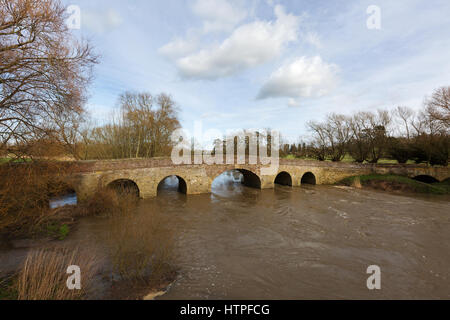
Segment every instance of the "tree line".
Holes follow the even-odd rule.
[[[180,126],[177,105],[171,96],[164,93],[153,95],[147,92],[126,92],[119,95],[116,112],[104,124],[93,124],[85,109],[94,67],[100,59],[89,42],[75,38],[65,24],[67,17],[65,8],[59,0],[0,0],[0,158],[11,158],[35,159],[66,156],[75,159],[112,159],[169,156],[172,148],[171,133]],[[376,163],[382,158],[396,159],[400,164],[411,160],[418,163],[423,162],[433,165],[447,165],[449,152],[449,123],[450,87],[441,87],[425,100],[423,110],[416,112],[407,107],[397,107],[394,111],[358,112],[352,115],[329,114],[323,122],[311,121],[307,125],[312,137],[299,144],[286,144],[281,147],[280,154],[324,160],[340,161],[349,156],[355,161]]]
[[[180,127],[180,123],[178,119],[178,109],[172,97],[164,93],[154,96],[149,93],[126,92],[119,97],[119,110],[107,125],[90,127],[86,126],[79,134],[80,140],[77,144],[77,157],[81,159],[110,159],[133,158],[146,158],[170,155],[172,145],[171,138],[172,132]]]
[[[383,158],[392,159],[404,164],[409,160],[419,163],[423,162],[432,165],[448,165],[450,142],[449,136],[450,116],[450,87],[442,87],[435,90],[431,97],[425,98],[423,108],[417,112],[408,107],[400,106],[391,111],[383,110],[357,112],[351,115],[346,115],[333,113],[326,116],[325,121],[311,121],[306,124],[312,136],[307,143],[285,144],[280,151],[282,155],[293,155],[297,157],[309,157],[321,160],[341,161],[346,157],[350,156],[355,162],[365,162],[376,163]]]

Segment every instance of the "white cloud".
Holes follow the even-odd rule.
[[[204,32],[231,31],[235,26],[246,18],[247,14],[246,10],[240,7],[234,6],[227,0],[198,0],[192,5],[193,12],[204,20],[203,23]]]
[[[179,38],[165,45],[158,50],[160,54],[172,59],[176,59],[190,54],[194,52],[198,47],[197,40],[193,39],[183,39]]]
[[[120,15],[116,10],[112,9],[108,9],[107,11],[83,11],[81,18],[82,28],[86,27],[94,32],[99,33],[104,33],[113,29],[121,25],[123,21],[122,17]]]
[[[319,55],[311,58],[303,57],[298,58],[293,61],[282,66],[272,74],[266,83],[262,87],[258,96],[259,100],[272,97],[286,97],[290,98],[288,104],[293,107],[299,104],[298,99],[304,97],[319,97],[327,94],[336,86],[338,66],[332,64],[328,64],[323,61]]]
[[[300,22],[300,18],[290,14],[286,14],[281,6],[276,6],[274,10],[276,17],[276,21],[257,21],[243,25],[234,30],[232,34],[220,44],[201,50],[193,54],[177,59],[176,64],[182,77],[188,78],[207,79],[215,79],[236,74],[246,69],[260,65],[273,59],[279,56],[282,50],[288,43],[297,41],[298,37],[298,27]]]

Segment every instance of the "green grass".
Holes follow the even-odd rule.
[[[0,165],[5,163],[12,162],[17,163],[26,162],[30,162],[33,160],[29,159],[21,159],[5,158],[0,158]]]
[[[341,161],[344,162],[354,162],[354,158],[353,158],[349,155],[347,153]]]
[[[398,164],[398,161],[393,159],[380,159],[378,162],[378,164]],[[412,160],[409,160],[405,163],[408,164],[414,164],[416,163]]]
[[[58,223],[55,223],[47,225],[47,235],[56,238],[60,240],[64,240],[67,236],[70,230],[69,226],[67,224],[59,225]]]
[[[403,185],[412,191],[420,193],[439,194],[446,194],[450,193],[450,182],[448,181],[430,184],[425,183],[417,181],[408,177],[388,174],[386,175],[372,174],[370,175],[366,175],[354,176],[346,178],[339,182],[339,184],[352,185],[355,179],[359,179],[363,186],[368,184],[372,181],[379,181],[397,183],[395,184]]]
[[[450,179],[447,180],[442,182],[434,183],[431,185],[433,186],[441,189],[446,191],[446,193],[450,193]]]

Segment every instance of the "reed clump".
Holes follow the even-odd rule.
[[[80,203],[76,211],[76,216],[96,216],[111,217],[127,215],[131,214],[137,206],[139,199],[135,194],[126,190],[117,190],[112,188],[104,187],[105,188],[100,188],[88,199],[82,203]]]
[[[24,263],[17,276],[15,288],[19,300],[76,300],[81,299],[89,293],[92,287],[92,281],[97,271],[98,265],[95,254],[88,251],[79,249],[71,250],[64,248],[46,249],[34,250],[29,253]],[[68,278],[71,274],[67,274],[67,268],[73,265],[79,266],[81,273],[81,290],[76,289],[70,290],[66,284]]]
[[[113,217],[109,222],[109,232],[107,238],[110,259],[115,273],[119,276],[120,280],[135,282],[142,284],[149,284],[162,281],[171,275],[174,271],[173,265],[174,251],[174,235],[170,228],[170,223],[166,217],[161,213],[153,212],[140,212],[131,215],[125,211],[122,216]]]

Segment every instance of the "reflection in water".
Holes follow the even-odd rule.
[[[162,180],[159,184],[157,188],[158,194],[162,192],[180,192],[186,194],[187,190],[187,186],[185,180],[182,178],[178,176],[169,176]]]
[[[179,181],[177,177],[175,176],[170,176],[166,178],[158,185],[158,191],[163,191],[161,190],[168,191],[178,191],[179,183]]]
[[[211,198],[214,199],[217,197],[227,197],[242,193],[244,189],[243,182],[244,177],[239,171],[235,170],[231,170],[223,173],[214,179],[211,186],[212,193]]]
[[[212,194],[186,195],[176,192],[176,179],[171,178],[168,182],[174,192],[163,192],[155,199],[141,201],[138,214],[150,214],[157,210],[164,213],[170,220],[170,224],[176,234],[176,261],[180,274],[178,279],[161,299],[306,299],[358,298],[362,299],[397,298],[450,298],[450,274],[448,266],[450,262],[450,207],[448,197],[427,197],[396,195],[381,192],[328,186],[310,186],[298,188],[278,186],[274,189],[260,190],[246,187],[241,184],[242,177],[237,171],[222,175],[214,181]],[[107,232],[104,220],[91,218],[83,220],[74,236],[84,240],[95,232]],[[380,266],[382,274],[382,291],[369,291],[366,286],[367,267],[374,264]]]
[[[51,209],[53,209],[66,206],[67,205],[76,205],[77,203],[77,198],[76,193],[72,193],[65,195],[51,198],[49,202],[49,205]]]

